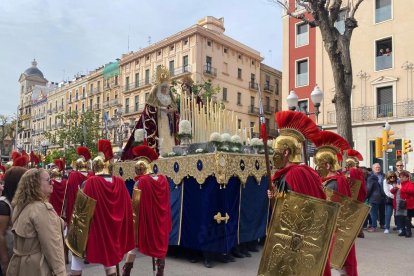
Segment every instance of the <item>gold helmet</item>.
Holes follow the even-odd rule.
[[[356,150],[352,149],[348,149],[346,152],[346,165],[347,169],[349,169],[355,167],[359,167],[359,161],[363,161],[363,156]]]
[[[316,152],[314,158],[316,169],[321,177],[326,177],[329,172],[335,172],[341,169],[342,155],[342,151],[349,149],[350,147],[349,143],[343,138],[337,134],[329,131],[321,131],[318,137],[316,137],[312,140],[316,147]],[[330,164],[329,169],[326,168],[326,164]]]
[[[302,157],[303,142],[307,139],[310,139],[318,134],[319,130],[315,123],[303,113],[292,111],[281,111],[276,113],[275,118],[279,131],[279,135],[273,142],[272,147],[274,151],[273,159],[274,165],[277,169],[283,167],[283,155],[287,149],[289,153],[288,158],[290,163],[299,163],[303,162]]]
[[[146,145],[141,145],[133,148],[132,151],[133,155],[137,157],[134,159],[138,162],[135,163],[135,172],[137,175],[141,175],[152,174],[153,172],[151,164],[151,162],[157,159],[158,159],[158,155],[155,151],[155,150],[150,147]]]
[[[88,162],[91,158],[91,154],[89,149],[87,147],[81,146],[76,150],[79,157],[75,162],[74,166],[77,171],[87,172],[89,168]]]
[[[51,178],[61,178],[63,176],[63,172],[65,164],[66,163],[62,160],[60,159],[56,159],[53,161],[56,166],[56,167],[51,170],[50,175]]]
[[[111,164],[110,160],[111,161],[113,157],[112,145],[111,145],[110,141],[106,140],[99,140],[98,143],[98,156],[93,159],[92,165],[95,175],[110,175],[112,174],[111,169],[112,171]]]

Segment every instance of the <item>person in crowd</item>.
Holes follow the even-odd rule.
[[[136,215],[137,223],[135,223],[136,243],[136,248],[128,253],[126,262],[123,268],[123,276],[129,276],[133,266],[133,262],[137,253],[137,249],[142,253],[153,258],[153,263],[155,263],[157,268],[156,276],[164,276],[165,258],[167,253],[169,240],[169,234],[172,228],[172,222],[170,202],[170,191],[168,181],[165,175],[155,174],[152,169],[151,162],[158,158],[157,152],[147,145],[141,145],[133,148],[133,154],[137,157],[137,161],[135,165],[136,181],[136,186],[133,193],[140,193],[139,210],[134,210]],[[134,196],[133,194],[133,206],[134,204]]]
[[[385,53],[384,49],[382,47],[379,51],[378,56],[383,56]]]
[[[86,250],[83,252],[76,252],[70,243],[78,240],[83,234],[76,230],[84,222],[77,220],[73,220],[71,229],[69,227],[67,243],[69,248],[74,254],[72,258],[71,269],[71,275],[82,275],[82,271],[86,266],[83,259],[77,255],[83,255],[88,262],[103,265],[106,275],[117,276],[116,267],[127,252],[134,248],[134,232],[131,200],[128,191],[122,178],[116,176],[112,176],[112,163],[113,155],[111,143],[107,140],[98,140],[98,156],[94,158],[92,164],[95,175],[88,177],[83,186],[83,194],[91,200],[96,201],[96,206],[91,221],[87,237]],[[88,211],[86,206],[77,205],[74,209],[73,217],[82,217],[82,214]]]
[[[391,189],[397,184],[397,176],[395,172],[391,171],[389,171],[386,176],[384,180],[383,187],[385,195],[385,228],[384,233],[387,234],[390,232],[390,223],[392,214],[394,209],[393,206],[394,198],[394,194],[391,193]]]
[[[383,189],[382,185],[384,180],[383,174],[381,172],[381,168],[379,162],[372,165],[372,172],[368,178],[367,183],[367,195],[368,201],[371,207],[370,214],[372,222],[371,226],[368,230],[368,232],[373,232],[377,231],[378,215],[380,215],[380,223],[382,227],[385,223],[385,214],[383,219],[381,219],[381,213],[380,208],[384,207],[384,214],[385,212],[385,201]]]
[[[392,52],[391,52],[390,48],[386,48],[385,53],[384,55],[389,56],[390,56]]]
[[[21,178],[14,198],[12,202],[13,210],[13,215],[12,219],[13,225],[12,231],[14,235],[13,255],[8,266],[7,275],[19,276],[30,275],[51,275],[64,276],[66,273],[63,244],[63,220],[58,216],[50,203],[48,203],[48,199],[53,190],[53,186],[48,173],[45,169],[38,169],[34,168],[25,172]]]
[[[12,218],[13,210],[11,203],[14,197],[20,179],[27,169],[22,167],[13,167],[8,169],[4,175],[3,182],[4,180],[4,187],[3,194],[0,198],[0,257],[1,271],[2,275],[6,275],[8,264],[13,253],[13,238],[11,218]]]
[[[411,232],[411,220],[413,216],[414,218],[414,183],[410,181],[409,176],[411,175],[406,171],[403,172],[405,173],[400,173],[400,177],[401,185],[400,190],[401,200],[405,200],[405,205],[407,212],[406,221],[405,219],[406,236],[407,238],[411,237],[412,233]]]
[[[64,200],[66,195],[67,185],[67,180],[63,178],[64,168],[64,161],[60,159],[56,159],[53,163],[57,166],[55,168],[51,170],[50,175],[53,182],[53,186],[54,188],[49,200],[56,212],[60,217],[65,217],[63,214]]]
[[[401,173],[404,169],[404,165],[402,161],[400,160],[399,159],[396,163],[396,175],[398,179],[399,177],[400,171]]]

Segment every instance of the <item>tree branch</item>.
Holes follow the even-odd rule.
[[[291,17],[301,20],[309,25],[309,26],[314,27],[318,26],[317,22],[314,20],[312,21],[305,18],[304,13],[302,13],[297,15],[293,13],[289,10],[289,6],[286,4],[286,0],[284,3],[280,0],[275,1],[286,10],[287,15],[288,15]],[[303,6],[309,13],[308,9],[309,9],[308,5],[300,5]]]
[[[342,0],[334,0],[333,4],[329,7],[328,7],[330,15],[330,17],[329,15],[330,20],[332,26],[336,21],[340,12],[342,3]]]
[[[354,16],[359,7],[359,5],[365,0],[358,0],[354,7],[353,8],[350,12],[349,18],[354,18]]]

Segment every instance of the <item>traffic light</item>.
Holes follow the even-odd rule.
[[[381,137],[377,137],[375,141],[375,157],[377,158],[381,158],[383,157],[382,144],[382,139]]]
[[[411,151],[413,151],[412,147],[411,146],[411,140],[403,138],[403,153],[406,154]]]
[[[382,151],[387,151],[387,150],[395,148],[395,144],[393,144],[395,137],[390,137],[395,134],[394,131],[390,130],[383,130],[382,135],[382,142],[383,148],[382,146]]]
[[[396,150],[396,158],[397,160],[401,159],[402,155],[402,151],[400,150]]]

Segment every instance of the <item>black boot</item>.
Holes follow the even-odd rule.
[[[259,251],[258,247],[258,243],[257,240],[254,240],[247,243],[247,250],[251,252],[257,252]]]
[[[133,267],[133,262],[126,262],[123,267],[122,270],[122,276],[130,276],[130,273]]]
[[[239,245],[236,245],[232,250],[232,255],[237,258],[244,258],[244,255],[240,252],[240,248]]]
[[[247,243],[241,243],[240,246],[240,250],[241,254],[242,254],[246,257],[251,257],[251,255],[247,249]]]
[[[165,258],[161,259],[158,259],[156,260],[157,270],[156,276],[162,276],[164,275],[165,259]]]
[[[212,268],[213,266],[211,259],[212,258],[211,253],[207,252],[203,252],[203,263],[206,268]]]
[[[406,222],[405,227],[406,225],[405,229],[406,227],[406,236],[404,237],[409,238],[412,236],[411,225],[411,219],[410,217],[406,217]]]

